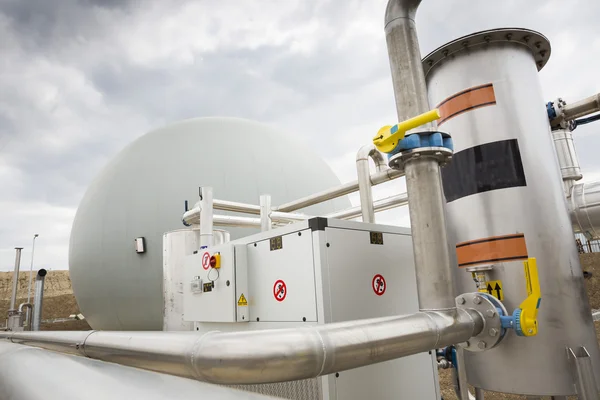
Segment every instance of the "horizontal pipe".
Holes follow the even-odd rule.
[[[563,115],[565,120],[569,121],[600,111],[600,93],[599,93],[574,103],[566,104],[562,110]]]
[[[312,218],[311,216],[303,214],[297,213],[291,213],[275,211],[272,211],[270,216],[273,221],[280,222],[292,222],[303,221]]]
[[[356,192],[359,190],[358,180],[351,182],[316,193],[290,202],[289,202],[273,208],[277,211],[289,212],[294,211],[343,196],[349,194]],[[392,169],[387,169],[387,170],[376,172],[370,176],[371,185],[373,186],[404,176],[403,171]]]
[[[320,325],[291,329],[231,332],[210,332],[203,334],[172,332],[106,332],[98,331],[76,332],[0,332],[0,336],[13,342],[120,364],[220,384],[252,384],[271,383],[307,379],[403,357],[462,342],[480,333],[484,327],[483,316],[474,310],[455,310],[443,312],[437,311],[419,312],[408,315]]]
[[[379,212],[394,208],[408,204],[408,197],[406,193],[402,193],[402,194],[391,196],[383,199],[377,200],[373,203],[373,207],[375,212]],[[357,206],[344,210],[339,211],[325,215],[325,217],[329,218],[342,219],[347,220],[359,217],[362,213],[361,207]]]
[[[260,228],[261,224],[260,218],[234,216],[214,215],[213,218],[213,222],[215,226],[240,227],[256,227]]]
[[[258,394],[251,393],[191,380],[89,359],[86,359],[6,342],[0,342],[0,399],[37,400],[55,399],[68,400],[99,400],[103,399],[120,400],[140,399],[149,400],[162,400],[176,398],[182,400],[216,399],[225,400],[266,400],[274,398]]]
[[[224,200],[214,199],[213,202],[213,208],[218,210],[243,213],[255,215],[260,215],[260,206],[256,205],[243,203]]]

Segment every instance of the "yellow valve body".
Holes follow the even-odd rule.
[[[537,316],[538,310],[541,300],[541,292],[537,267],[536,258],[528,258],[528,260],[524,261],[524,266],[525,276],[528,296],[520,305],[521,312],[520,321],[521,329],[524,336],[534,336],[538,333]]]
[[[390,153],[395,149],[399,141],[403,139],[407,131],[434,121],[440,118],[440,114],[438,109],[434,109],[399,123],[393,126],[385,126],[381,128],[373,139],[374,144],[378,150],[384,153]]]

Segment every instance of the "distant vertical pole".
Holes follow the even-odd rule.
[[[13,280],[13,284],[11,300],[9,310],[9,312],[16,309],[16,301],[18,286],[18,280],[20,267],[21,255],[22,248],[16,246],[16,254],[14,271]]]
[[[31,260],[29,277],[28,292],[27,303],[30,303],[31,297],[32,276],[33,276],[34,255],[36,238],[40,235],[34,234],[33,240],[32,243],[32,249]]]

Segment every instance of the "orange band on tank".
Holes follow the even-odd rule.
[[[523,234],[514,234],[510,235],[490,237],[456,244],[456,252],[459,267],[464,267],[483,264],[506,261],[511,261],[527,259],[528,256],[525,239]]]
[[[492,83],[483,85],[467,89],[457,93],[449,97],[440,103],[437,107],[439,110],[441,116],[438,122],[438,127],[439,126],[448,120],[465,112],[487,106],[496,105],[496,99]]]

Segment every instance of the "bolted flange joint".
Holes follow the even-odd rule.
[[[467,310],[472,310],[478,312],[481,316],[484,323],[484,327],[480,333],[472,338],[468,342],[457,344],[466,350],[476,352],[480,352],[494,348],[503,339],[502,331],[501,320],[497,310],[497,306],[486,296],[476,292],[474,293],[467,293],[459,295],[456,299],[457,308]]]
[[[400,141],[395,150],[389,154],[389,167],[394,169],[403,170],[405,163],[416,158],[423,157],[435,158],[442,166],[446,164],[451,160],[453,153],[453,145],[451,136],[445,132],[433,131],[424,131],[410,134]]]

